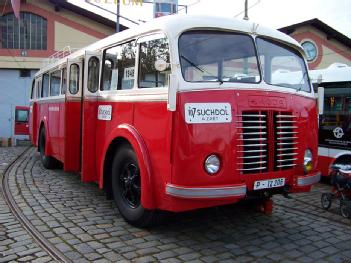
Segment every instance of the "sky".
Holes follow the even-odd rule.
[[[279,28],[287,26],[307,20],[317,18],[343,34],[351,38],[351,0],[249,0],[249,11],[248,16],[251,21],[270,27]],[[179,4],[188,4],[188,14],[199,14],[214,15],[228,17],[236,17],[239,19],[243,19],[244,0],[179,0]],[[121,15],[137,21],[140,20],[147,21],[152,19],[152,4],[143,4],[144,7],[121,4]],[[113,0],[89,0],[90,2],[103,7],[113,12],[116,12],[116,7]],[[83,2],[86,0],[70,0],[69,2],[83,6],[96,12],[101,12],[92,6]],[[113,14],[104,14],[114,20]],[[121,23],[128,23],[128,27],[133,25],[121,20]],[[123,0],[127,3],[133,0]],[[184,11],[179,12],[184,14]]]

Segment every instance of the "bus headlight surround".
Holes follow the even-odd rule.
[[[312,172],[313,166],[313,158],[312,151],[310,149],[306,149],[305,151],[304,158],[304,170],[305,174],[308,174],[311,170]]]
[[[213,154],[212,154],[208,156],[205,161],[204,166],[205,169],[208,174],[213,175],[217,173],[220,169],[221,164],[220,163],[220,159],[217,155]]]

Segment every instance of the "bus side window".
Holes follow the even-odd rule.
[[[69,87],[69,90],[71,94],[75,94],[78,93],[79,89],[79,66],[76,64],[72,64],[70,67]]]
[[[64,68],[62,70],[62,81],[61,90],[61,94],[66,94],[67,86],[67,70],[68,69]]]
[[[41,98],[41,93],[42,87],[41,82],[42,84],[42,80],[39,78],[37,81],[37,82],[36,97],[39,98]]]
[[[92,57],[89,59],[88,68],[88,89],[91,93],[95,93],[98,89],[99,73],[99,59],[96,57]]]
[[[168,87],[168,74],[170,74],[170,63],[169,46],[168,42],[166,38],[162,38],[160,39],[156,39],[141,43],[140,45],[139,74],[139,88],[147,88]],[[162,61],[166,63],[166,68],[162,71],[156,70],[155,65],[155,61]]]
[[[50,75],[50,96],[58,96],[60,94],[60,90],[61,74],[60,70],[59,70],[52,72]]]
[[[121,90],[132,89],[134,85],[134,80],[135,62],[136,52],[135,41],[130,41],[132,42],[125,43],[118,46],[107,49],[104,53],[104,57],[103,80],[101,90]]]
[[[50,74],[46,73],[43,75],[42,84],[41,97],[48,97],[49,93],[49,75]]]
[[[35,85],[36,83],[34,78],[32,82],[31,94],[30,98],[33,99],[35,98]]]

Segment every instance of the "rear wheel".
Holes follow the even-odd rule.
[[[321,197],[321,205],[323,209],[327,210],[331,207],[332,199],[332,195],[329,193],[323,193]]]
[[[48,169],[52,169],[55,168],[56,164],[56,160],[53,157],[45,155],[45,151],[46,139],[45,128],[41,129],[39,139],[39,148],[41,161],[44,167]]]
[[[141,179],[139,165],[134,151],[129,145],[125,145],[117,151],[117,153],[114,158],[112,166],[112,186],[114,199],[119,211],[126,221],[133,225],[140,227],[150,226],[156,223],[157,219],[157,211],[145,209],[141,203],[141,194],[142,190],[141,185]]]

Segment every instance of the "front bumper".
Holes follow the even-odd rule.
[[[319,182],[321,177],[321,172],[316,172],[316,173],[304,176],[298,176],[297,179],[297,185],[298,187],[309,186]]]
[[[205,199],[228,198],[242,198],[246,196],[246,184],[242,184],[238,185],[223,187],[208,187],[204,188],[196,187],[197,188],[192,187],[188,187],[178,186],[170,184],[166,184],[166,193],[171,196],[180,198],[193,199]]]

